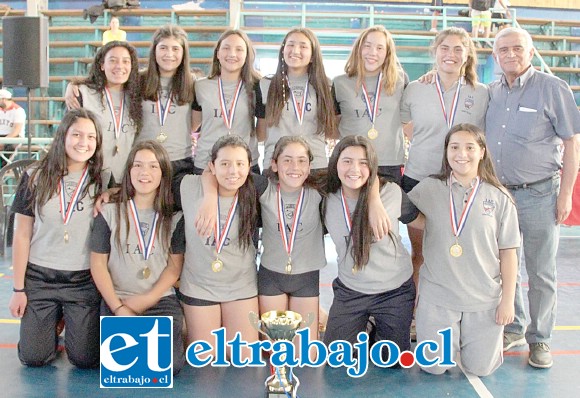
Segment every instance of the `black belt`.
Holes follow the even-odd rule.
[[[534,182],[514,185],[507,184],[503,185],[508,189],[512,190],[525,189],[532,186],[537,185],[551,180],[556,176],[554,175]]]

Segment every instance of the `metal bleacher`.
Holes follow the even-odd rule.
[[[298,26],[311,28],[318,35],[325,59],[346,60],[356,38],[364,28],[381,23],[393,34],[397,48],[397,53],[410,79],[414,79],[433,67],[429,47],[435,35],[429,31],[432,15],[425,5],[388,4],[376,2],[366,3],[351,3],[243,1],[238,8],[208,10],[136,9],[115,11],[107,10],[94,24],[83,18],[83,10],[48,10],[42,12],[49,20],[50,88],[33,91],[32,98],[32,119],[37,136],[48,136],[62,116],[64,88],[72,76],[85,75],[96,51],[100,47],[102,32],[107,29],[110,18],[113,14],[120,18],[122,27],[128,34],[128,39],[137,49],[141,66],[146,66],[152,33],[163,23],[177,23],[187,31],[190,44],[191,66],[197,66],[208,72],[215,41],[224,30],[234,27],[244,30],[254,42],[258,58],[276,58],[280,43],[289,29]],[[538,53],[533,62],[536,67],[559,76],[570,83],[580,104],[580,22],[517,17],[516,10],[512,10],[511,24],[520,25],[532,34]],[[478,50],[480,79],[485,83],[495,79],[491,50],[493,35],[491,40]],[[438,27],[461,26],[470,29],[470,18],[458,16],[458,11],[466,7],[443,7]],[[0,62],[2,55],[2,32],[0,27]],[[23,15],[23,11],[12,11],[10,15]]]

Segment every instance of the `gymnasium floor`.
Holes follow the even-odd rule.
[[[352,397],[513,397],[579,397],[580,392],[580,264],[578,259],[580,252],[580,227],[563,227],[558,256],[558,317],[552,345],[555,366],[547,370],[535,369],[527,365],[527,346],[519,348],[515,351],[507,353],[504,364],[492,376],[480,378],[464,374],[458,366],[443,376],[434,376],[426,374],[415,367],[408,369],[382,369],[371,366],[365,376],[355,379],[346,375],[344,368],[307,368],[295,370],[301,381],[298,394],[301,398]],[[72,398],[97,396],[102,397],[231,397],[244,398],[263,397],[263,381],[268,375],[268,368],[210,368],[195,369],[187,365],[176,379],[172,390],[143,389],[99,389],[99,370],[86,371],[74,369],[62,355],[49,367],[37,369],[24,367],[19,363],[16,353],[19,325],[17,320],[11,318],[7,308],[12,285],[12,273],[9,255],[0,261],[0,369],[0,395],[6,397],[47,397]],[[330,284],[336,273],[336,262],[331,261],[321,274],[321,304],[328,308],[332,300]],[[327,248],[329,259],[336,258],[330,244]]]

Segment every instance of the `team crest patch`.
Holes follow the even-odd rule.
[[[493,216],[496,208],[496,204],[494,200],[490,199],[485,199],[483,202],[483,215],[489,216]]]
[[[471,109],[474,105],[474,100],[473,96],[467,96],[467,97],[464,102],[464,107],[467,109]]]

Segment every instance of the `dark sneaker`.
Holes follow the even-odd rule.
[[[553,361],[549,345],[545,343],[533,343],[529,345],[530,353],[529,359],[528,361],[531,366],[538,368],[549,368],[553,365]]]
[[[503,342],[503,351],[507,351],[514,347],[521,346],[525,345],[526,343],[525,336],[521,334],[506,332],[504,333]]]

